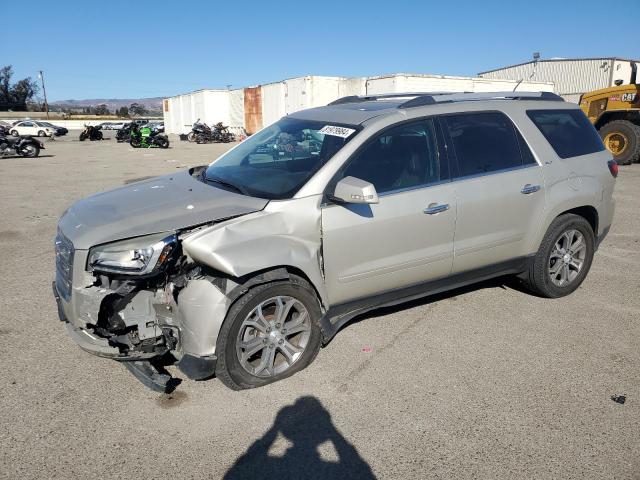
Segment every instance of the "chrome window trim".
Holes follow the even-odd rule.
[[[409,187],[400,188],[384,192],[385,193],[379,193],[378,196],[380,198],[392,195],[411,191],[416,190],[424,189],[442,185],[452,183],[450,179],[446,179],[448,180],[443,180],[435,182],[422,184]]]
[[[538,164],[528,164],[526,165],[522,165],[489,172],[486,172],[458,177],[452,179],[451,183],[488,176],[504,173],[508,173],[514,171],[527,169],[532,168],[543,168]]]

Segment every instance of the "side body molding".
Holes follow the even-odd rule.
[[[234,277],[241,277],[263,270],[286,266],[293,267],[303,272],[315,287],[324,306],[327,307],[327,297],[322,273],[321,238],[321,212],[320,208],[321,194],[308,197],[279,201],[271,201],[264,210],[222,222],[192,233],[182,240],[182,246],[185,253],[195,261],[209,266]]]

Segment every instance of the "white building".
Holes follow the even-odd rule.
[[[577,103],[581,94],[594,90],[614,86],[617,80],[622,80],[622,84],[629,84],[634,60],[615,58],[576,58],[574,59],[559,59],[539,60],[537,64],[533,61],[479,73],[480,77],[491,79],[527,80],[545,82],[552,82],[555,86],[555,92],[567,100]]]
[[[399,73],[385,76],[350,78],[317,76],[305,76],[257,86],[231,90],[201,90],[165,99],[163,103],[165,130],[169,133],[179,134],[190,131],[192,124],[199,119],[210,125],[220,122],[230,126],[232,131],[253,133],[286,115],[303,109],[326,105],[334,100],[345,96],[405,92],[472,92],[511,91],[518,83],[513,80]],[[518,85],[518,91],[555,91],[552,82],[529,81]]]

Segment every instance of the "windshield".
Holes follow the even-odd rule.
[[[203,180],[211,183],[229,187],[248,195],[269,199],[285,199],[290,198],[355,135],[359,127],[288,118],[284,118],[247,139],[209,166],[204,173]]]

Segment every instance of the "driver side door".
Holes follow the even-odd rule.
[[[327,203],[322,208],[323,253],[327,292],[332,306],[384,292],[399,289],[449,275],[452,269],[454,233],[457,207],[454,189],[451,185],[447,158],[438,148],[439,133],[432,119],[424,119],[391,128],[376,135],[348,161],[338,178],[350,176],[372,183],[379,196],[379,204]]]

